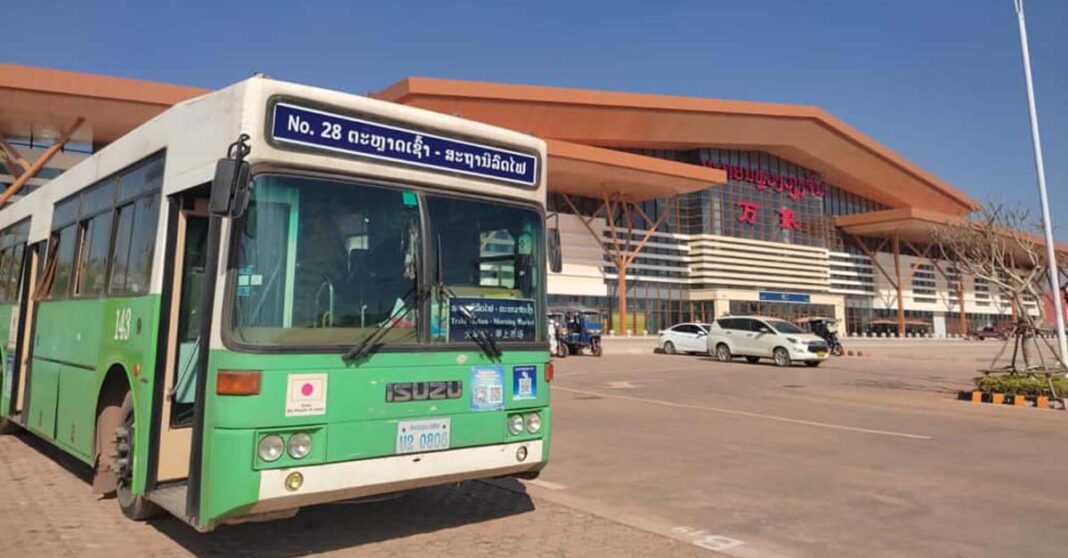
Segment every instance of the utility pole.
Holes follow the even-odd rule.
[[[1033,146],[1040,196],[1050,284],[1050,294],[1053,300],[1059,349],[1059,355],[1062,365],[1068,366],[1068,339],[1066,339],[1062,299],[1059,284],[1058,270],[1048,200],[1039,128],[1034,93],[1027,34],[1023,4],[1023,0],[1014,0],[1018,22],[1030,119]]]

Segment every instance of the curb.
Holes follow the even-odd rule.
[[[975,390],[977,391],[958,391],[958,400],[967,401],[974,403],[982,403],[1023,407],[1050,408],[1050,398],[1044,395],[1040,396],[1020,395],[984,392]]]

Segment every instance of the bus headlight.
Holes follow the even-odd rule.
[[[287,448],[289,456],[295,459],[301,459],[307,456],[310,452],[312,445],[312,439],[310,435],[306,433],[301,432],[291,435],[288,441]]]
[[[524,419],[522,415],[512,415],[508,417],[507,426],[508,430],[511,435],[519,435],[523,433],[524,427]]]
[[[272,462],[278,460],[282,455],[285,450],[285,443],[280,435],[273,434],[263,437],[260,441],[258,447],[258,455],[260,459],[266,462]]]
[[[540,415],[537,413],[531,413],[526,415],[525,420],[525,424],[527,432],[531,434],[535,434],[539,432],[541,426]]]

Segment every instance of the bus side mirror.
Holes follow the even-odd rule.
[[[560,273],[562,270],[562,255],[560,241],[560,234],[558,228],[550,228],[548,231],[548,258],[550,271],[554,273]]]
[[[243,215],[248,203],[248,190],[249,168],[248,161],[226,158],[218,161],[212,187],[209,208],[213,216],[237,218]]]

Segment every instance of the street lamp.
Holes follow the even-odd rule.
[[[1033,146],[1040,196],[1050,284],[1050,292],[1054,307],[1060,359],[1062,366],[1068,366],[1068,339],[1066,339],[1063,310],[1054,242],[1050,217],[1040,136],[1034,94],[1024,10],[1023,0],[1014,0],[1018,22],[1030,119]]]

